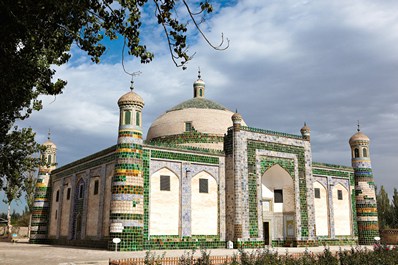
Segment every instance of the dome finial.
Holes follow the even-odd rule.
[[[138,72],[133,72],[133,73],[129,75],[131,75],[130,90],[133,91],[134,89],[134,77],[136,76],[138,76],[143,73],[140,71],[136,71]]]
[[[50,140],[51,132],[49,128],[48,133],[48,138],[47,136],[48,140]]]
[[[198,67],[198,79],[201,79],[201,74],[200,67]]]
[[[357,126],[357,131],[360,132],[360,124],[358,119],[357,123],[358,121]]]

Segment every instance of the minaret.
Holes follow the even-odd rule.
[[[350,138],[349,143],[351,148],[352,162],[352,166],[354,170],[356,207],[358,230],[358,240],[360,245],[372,245],[374,242],[374,237],[379,237],[379,230],[377,210],[376,195],[374,180],[372,172],[369,148],[369,138],[361,132],[358,124],[357,133]]]
[[[142,109],[144,105],[143,99],[133,91],[133,82],[132,80],[131,91],[122,96],[118,101],[120,113],[118,140],[116,152],[116,159],[115,170],[112,182],[112,198],[110,210],[110,236],[109,249],[115,249],[115,245],[112,241],[113,238],[120,238],[121,242],[117,245],[120,250],[143,250],[144,206],[144,188],[142,150],[143,141],[142,138]]]
[[[31,226],[31,230],[30,243],[45,243],[47,239],[50,204],[51,189],[50,184],[50,177],[51,171],[56,168],[56,145],[52,142],[50,138],[51,134],[49,130],[48,136],[48,140],[42,145],[46,148],[41,154],[41,163],[39,167],[38,177],[36,185],[35,198],[33,206]]]
[[[232,177],[233,183],[234,196],[233,207],[234,211],[233,220],[233,239],[236,243],[241,238],[249,238],[249,232],[246,228],[249,223],[249,217],[247,209],[248,204],[244,199],[245,196],[243,191],[247,190],[248,176],[245,175],[244,170],[246,165],[242,162],[241,157],[243,145],[239,144],[239,140],[241,133],[241,127],[242,117],[237,110],[231,117],[233,124],[233,179]],[[237,247],[241,247],[238,244]]]
[[[242,120],[242,118],[241,113],[240,115],[236,109],[236,112],[232,115],[231,120],[232,118],[233,126],[235,131],[240,131],[241,124]]]
[[[304,126],[302,127],[300,131],[304,140],[310,141],[310,134],[311,130],[310,129],[304,121]]]
[[[194,82],[193,86],[194,92],[194,98],[204,98],[205,94],[205,83],[201,78],[201,73],[199,69],[198,74],[198,79]]]

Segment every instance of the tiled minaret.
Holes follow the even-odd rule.
[[[122,242],[117,246],[122,250],[139,250],[143,249],[144,203],[143,173],[142,146],[143,142],[142,137],[142,109],[144,105],[143,99],[133,91],[133,86],[131,86],[131,91],[122,96],[118,101],[120,112],[118,139],[116,154],[115,172],[112,181],[112,198],[110,212],[110,236],[109,249],[114,249],[116,244],[112,243],[112,238],[120,238]]]
[[[48,227],[50,204],[51,187],[50,186],[50,177],[51,171],[56,168],[56,145],[50,140],[50,131],[48,134],[48,140],[43,144],[46,148],[44,152],[41,153],[41,158],[42,162],[39,168],[38,177],[36,185],[35,194],[35,198],[33,206],[31,226],[31,230],[30,243],[45,243],[47,240]]]
[[[369,149],[369,138],[361,132],[358,124],[358,132],[351,137],[349,141],[352,153],[352,166],[354,170],[355,186],[355,193],[358,230],[358,240],[360,245],[370,245],[374,243],[374,237],[379,237],[379,230],[377,212],[376,194],[374,181],[371,164]]]

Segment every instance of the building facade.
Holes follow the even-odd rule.
[[[349,140],[352,153],[352,167],[312,162],[310,128],[305,124],[300,135],[295,135],[249,127],[239,113],[233,113],[220,104],[205,98],[205,83],[200,77],[193,85],[194,97],[171,108],[153,122],[147,134],[147,139],[143,142],[142,121],[145,112],[143,99],[132,90],[119,99],[120,118],[117,144],[102,151],[55,169],[55,144],[48,140],[46,157],[53,166],[42,166],[40,170],[33,216],[31,242],[89,246],[115,249],[112,238],[121,238],[120,249],[125,251],[149,249],[170,249],[200,247],[213,248],[225,247],[227,241],[233,241],[235,247],[286,246],[315,246],[327,244],[371,244],[378,233],[378,225],[375,192],[369,152],[369,138],[358,130]]]

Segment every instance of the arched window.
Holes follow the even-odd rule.
[[[141,114],[138,110],[136,113],[136,126],[140,126],[140,115],[141,117],[140,113]]]
[[[367,153],[367,149],[365,148],[363,148],[363,157],[367,157],[369,155]]]
[[[48,155],[48,159],[47,160],[48,164],[51,164],[51,155]]]
[[[124,125],[128,125],[131,124],[131,111],[124,111]]]
[[[354,157],[357,158],[359,157],[359,150],[360,149],[356,148],[354,150]]]
[[[199,92],[200,96],[202,97],[203,96],[202,89],[200,89]]]

